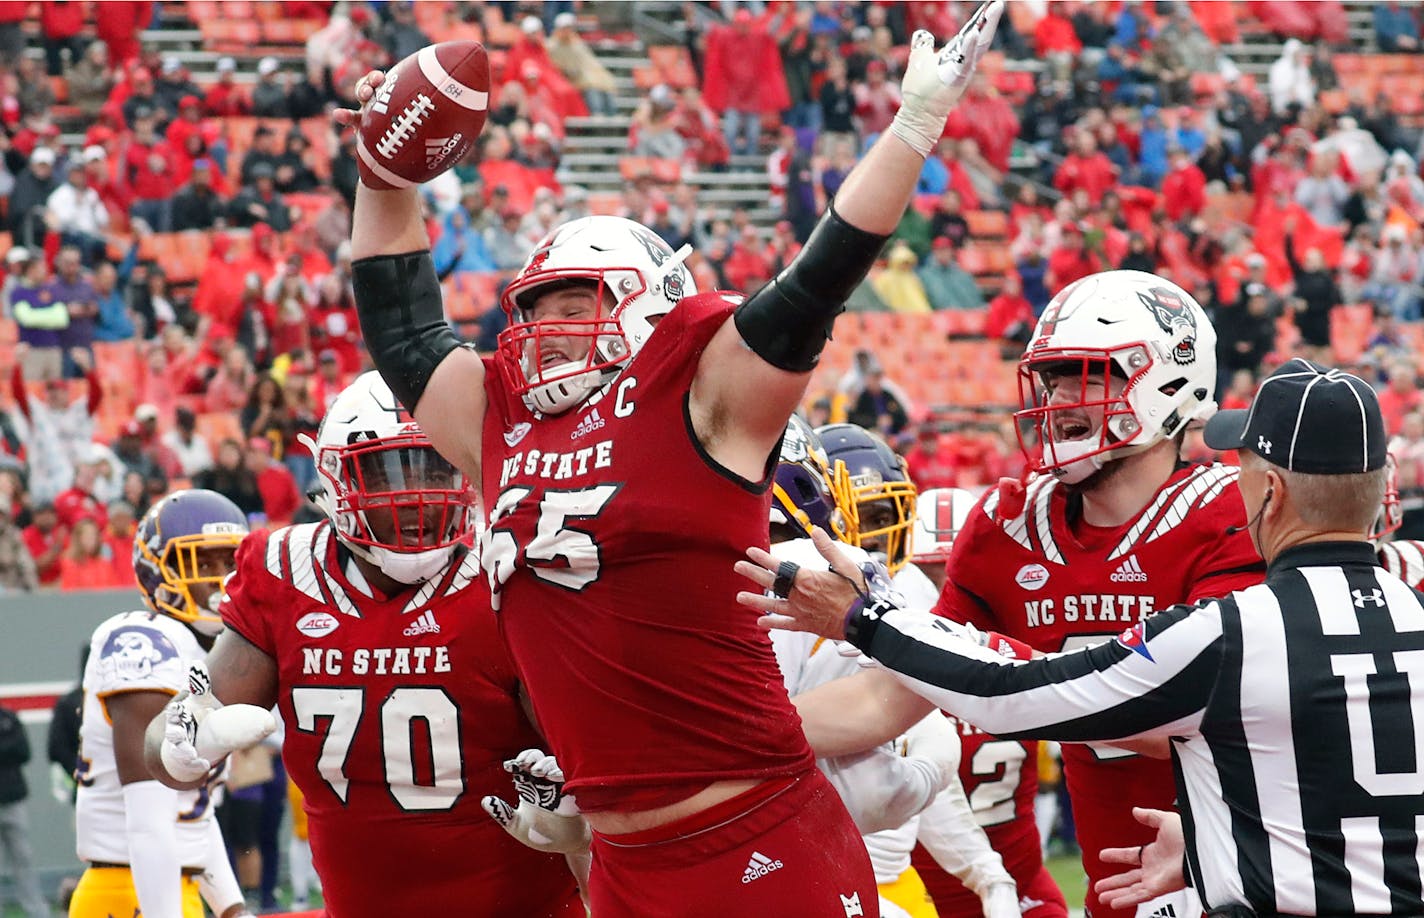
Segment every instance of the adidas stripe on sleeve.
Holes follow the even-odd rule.
[[[897,609],[874,619],[864,613],[853,624],[850,642],[891,670],[906,686],[945,710],[1000,738],[1030,738],[1066,741],[1110,740],[1136,736],[1173,736],[1198,729],[1218,674],[1223,642],[1220,605],[1215,601],[1171,608],[1096,646],[1028,661],[1004,659],[961,634],[958,627],[931,614]]]

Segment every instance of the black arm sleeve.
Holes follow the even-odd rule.
[[[736,328],[752,351],[775,367],[789,372],[804,373],[815,369],[837,315],[844,311],[844,304],[869,271],[889,236],[865,232],[845,222],[831,205],[799,254],[786,269],[743,302],[734,313]]]
[[[414,411],[436,367],[461,343],[445,319],[439,283],[429,251],[421,251],[360,259],[353,264],[353,284],[358,316],[366,345],[377,368],[393,392],[410,411]]]

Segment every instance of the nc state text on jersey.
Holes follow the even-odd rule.
[[[339,676],[349,673],[357,676],[371,673],[378,675],[421,675],[429,673],[447,673],[451,671],[450,655],[447,645],[405,647],[359,648],[351,652],[349,664],[339,648],[303,647],[303,675]]]
[[[599,441],[589,446],[566,452],[544,452],[537,449],[516,453],[503,461],[499,486],[504,487],[516,476],[563,480],[582,476],[591,469],[611,468],[613,440],[609,439]]]
[[[1155,597],[1150,595],[1099,594],[1077,594],[1062,597],[1061,606],[1052,598],[1024,602],[1027,627],[1053,626],[1061,614],[1064,622],[1116,622],[1129,623],[1143,620],[1155,612]]]

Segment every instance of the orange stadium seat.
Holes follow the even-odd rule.
[[[1009,224],[1008,215],[1001,211],[983,210],[965,211],[965,217],[970,234],[977,238],[990,238],[1001,239],[1007,237],[1009,233]]]
[[[243,439],[241,427],[236,414],[231,412],[203,412],[196,415],[195,431],[208,441],[214,452],[221,441],[228,438],[237,439],[240,443]]]

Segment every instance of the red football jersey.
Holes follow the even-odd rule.
[[[303,794],[314,864],[321,878],[327,911],[334,918],[424,914],[553,915],[577,893],[564,858],[535,852],[511,838],[483,812],[479,801],[489,793],[511,798],[512,786],[501,761],[541,742],[521,709],[513,666],[505,654],[475,556],[463,553],[439,578],[387,600],[373,599],[350,585],[343,572],[345,557],[327,521],[250,535],[242,544],[223,608],[226,624],[278,661],[279,709],[285,725],[283,762]]]
[[[1399,578],[1415,590],[1424,589],[1424,541],[1410,540],[1401,540],[1381,544],[1378,553],[1381,566]]]
[[[1097,643],[1173,604],[1222,595],[1263,581],[1264,565],[1244,529],[1228,536],[1230,526],[1245,526],[1245,510],[1237,485],[1238,468],[1218,465],[1190,465],[1177,469],[1138,516],[1119,527],[1098,528],[1068,518],[1077,515],[1076,498],[1051,475],[1032,476],[1027,484],[1006,480],[982,498],[954,543],[937,613],[1022,640],[1042,652],[1058,652]],[[1171,809],[1176,795],[1171,763],[1078,744],[1063,744],[1065,775],[1089,886],[1087,907],[1094,916],[1131,915],[1131,909],[1115,913],[1099,905],[1091,885],[1119,869],[1098,860],[1101,848],[1151,843],[1154,834],[1131,818],[1132,806]]]
[[[1033,810],[1038,784],[1037,764],[1038,742],[999,739],[951,716],[961,738],[960,782],[977,820],[1022,894],[1042,870],[1042,853]],[[982,914],[979,897],[955,877],[942,869],[922,846],[916,846],[912,864],[920,874],[940,914],[969,917]]]
[[[480,550],[495,591],[498,620],[541,726],[585,812],[645,809],[683,799],[716,780],[787,775],[813,768],[813,758],[783,686],[767,636],[734,597],[748,582],[732,570],[749,545],[767,547],[771,462],[762,481],[745,481],[707,457],[692,431],[686,407],[698,357],[741,297],[705,293],[680,301],[621,373],[583,405],[557,416],[537,417],[509,392],[497,367],[486,368],[488,407],[484,428],[483,498],[490,517]]]

